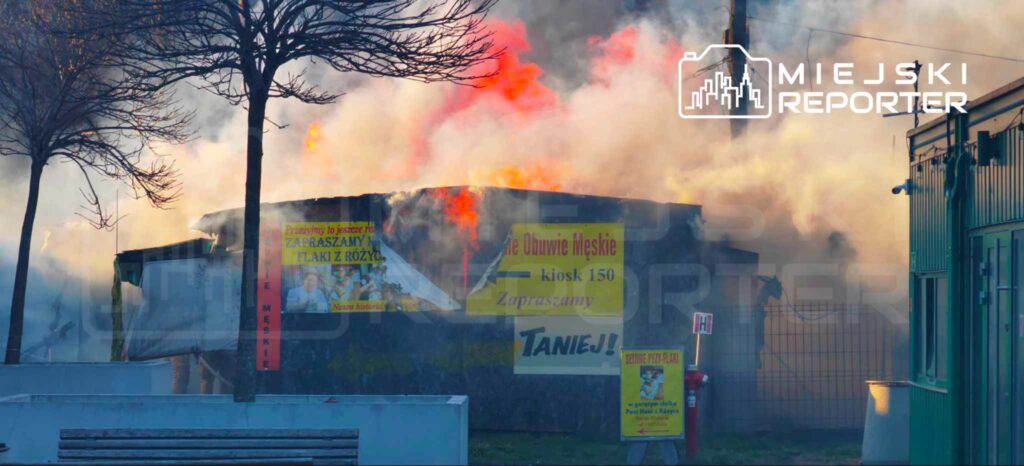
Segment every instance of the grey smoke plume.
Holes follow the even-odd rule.
[[[618,2],[559,1],[540,0],[500,2],[495,12],[498,17],[518,19],[525,24],[532,49],[525,57],[538,64],[545,70],[549,84],[557,89],[571,89],[586,83],[587,42],[590,37],[606,37],[624,25],[644,19],[662,22],[677,33],[686,32],[678,28],[673,20],[670,2],[666,0],[630,0]]]
[[[519,21],[529,48],[515,55],[527,81],[526,94],[510,100],[504,92],[518,89],[495,86],[472,93],[464,88],[339,75],[316,66],[310,72],[319,83],[348,92],[335,106],[317,107],[286,100],[270,103],[270,118],[287,128],[267,133],[263,198],[268,202],[316,197],[410,190],[425,186],[497,184],[705,205],[707,234],[760,252],[767,274],[794,277],[786,286],[794,300],[820,294],[800,291],[802,265],[820,264],[837,270],[829,281],[875,283],[897,307],[905,296],[907,252],[907,200],[888,194],[888,188],[906,178],[904,135],[910,119],[848,114],[790,116],[752,125],[746,139],[730,142],[726,125],[685,123],[675,116],[674,65],[682,50],[698,50],[721,39],[727,16],[723,2],[714,0],[618,3],[577,0],[503,2],[494,15],[512,39]],[[846,2],[820,0],[805,2],[752,1],[751,16],[929,44],[1012,56],[1020,53],[1012,34],[1024,20],[1024,4],[981,0],[965,2],[918,0]],[[184,196],[170,211],[155,210],[142,203],[121,198],[120,249],[152,246],[199,236],[190,227],[203,213],[242,205],[245,115],[217,98],[182,87],[181,96],[199,109],[200,139],[186,146],[169,148],[183,174]],[[971,72],[965,91],[974,98],[1021,75],[1024,65],[814,32],[807,50],[807,30],[751,20],[752,52],[788,63],[848,61],[868,68],[905,61],[966,62]],[[71,166],[56,164],[44,173],[32,264],[51,256],[75,276],[106,285],[111,273],[115,234],[92,230],[75,216],[80,177]],[[27,189],[21,160],[0,159],[0,216],[13,220],[0,225],[0,238],[11,251],[16,242]],[[111,208],[115,186],[102,186]],[[30,299],[43,299],[48,291],[30,291]],[[420,154],[410,171],[405,165],[413,153]],[[14,274],[0,275],[0,283],[9,283]],[[846,239],[836,248],[836,232]]]

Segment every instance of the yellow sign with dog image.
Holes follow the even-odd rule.
[[[511,226],[504,248],[471,291],[467,299],[467,313],[494,315],[560,315],[621,316],[623,305],[623,264],[624,228],[622,224],[535,224],[519,223]]]
[[[623,440],[638,440],[683,438],[684,400],[683,379],[684,375],[683,350],[678,348],[665,349],[622,349],[620,366],[621,390],[620,398],[621,436]]]

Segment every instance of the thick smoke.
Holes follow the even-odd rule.
[[[905,300],[907,249],[907,198],[889,195],[889,188],[906,178],[905,134],[912,124],[908,116],[884,119],[874,114],[793,115],[750,124],[746,137],[731,142],[727,124],[683,121],[676,116],[675,64],[685,49],[696,51],[721,40],[727,17],[721,1],[604,3],[599,1],[504,2],[490,20],[499,43],[508,47],[501,74],[481,88],[340,75],[315,66],[311,76],[327,88],[347,92],[337,104],[317,108],[289,100],[272,102],[270,119],[286,128],[270,130],[265,139],[264,201],[411,190],[420,187],[471,184],[549,189],[704,205],[708,238],[725,239],[761,254],[764,275],[780,275],[791,299],[871,299],[899,308]],[[204,213],[243,205],[245,113],[212,96],[183,88],[181,97],[198,109],[200,138],[189,145],[166,148],[183,174],[183,198],[169,210],[156,210],[121,193],[119,249],[154,246],[199,235],[189,227]],[[751,16],[1009,56],[1019,53],[1010,36],[1024,20],[1024,5],[991,1],[941,2],[922,0],[858,3],[823,1],[805,2],[757,2],[751,4]],[[1019,64],[832,35],[808,30],[751,20],[752,52],[785,63],[851,61],[867,70],[906,61],[967,62],[971,73],[965,90],[973,98],[1010,81],[1024,70]],[[68,164],[54,163],[46,170],[33,250],[35,265],[49,257],[63,266],[66,273],[107,284],[115,245],[114,233],[93,231],[77,217],[79,176]],[[25,197],[24,159],[0,161],[4,198],[0,214],[11,220],[0,227],[5,244],[15,246]],[[103,186],[112,209],[115,186]],[[0,301],[0,314],[6,315],[7,297]]]
[[[109,317],[110,289],[88,282],[69,272],[64,264],[52,257],[45,256],[38,259],[30,272],[26,306],[22,362],[100,361],[109,359]],[[0,273],[5,277],[13,277],[15,251],[0,245]],[[0,345],[5,348],[8,332],[8,303],[0,308],[5,314],[0,320]],[[13,279],[0,280],[0,295],[9,300],[12,290]]]
[[[529,0],[498,3],[495,14],[500,17],[517,19],[526,26],[528,42],[534,47],[524,56],[530,61],[539,65],[545,72],[545,83],[560,92],[586,84],[588,77],[587,69],[588,37],[607,37],[623,25],[642,19],[658,21],[678,35],[685,30],[674,20],[669,2],[662,0],[635,0],[603,2]]]

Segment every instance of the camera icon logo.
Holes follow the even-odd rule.
[[[678,115],[684,119],[764,119],[770,117],[773,111],[772,71],[774,63],[768,58],[751,56],[742,46],[735,44],[716,44],[708,46],[699,56],[694,52],[686,52],[678,64]],[[736,48],[746,59],[741,79],[735,83],[725,66],[728,62],[727,57]],[[738,109],[745,100],[746,104],[746,114],[733,114],[734,110]],[[696,71],[689,71],[692,66],[696,66]]]

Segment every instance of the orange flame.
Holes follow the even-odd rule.
[[[444,188],[439,188],[430,192],[436,204],[441,207],[444,219],[455,225],[460,232],[464,234],[473,250],[478,249],[477,239],[478,215],[477,209],[478,195],[469,189],[459,189],[453,193],[454,189]]]
[[[479,115],[469,110],[479,105],[482,111],[489,114],[507,116],[511,122],[527,121],[534,113],[558,108],[561,104],[558,94],[539,80],[544,70],[538,65],[519,58],[530,50],[526,27],[521,21],[507,22],[489,18],[484,26],[492,33],[493,47],[505,51],[497,60],[480,64],[469,70],[468,74],[481,75],[494,74],[472,80],[472,86],[453,86],[448,89],[443,101],[438,105],[425,111],[423,117],[415,123],[408,136],[411,152],[393,175],[399,178],[412,178],[420,166],[430,156],[428,144],[429,135],[446,121],[472,122]]]
[[[479,250],[478,237],[478,205],[481,195],[467,188],[458,189],[457,191],[447,188],[439,188],[430,192],[436,205],[440,206],[444,219],[456,226],[457,230],[466,240],[463,250],[462,260],[464,292],[468,287],[468,261],[472,252]]]
[[[503,47],[506,51],[494,62],[480,65],[491,69],[474,70],[482,73],[495,72],[495,75],[479,78],[473,81],[474,87],[458,87],[447,111],[453,112],[466,108],[479,99],[493,96],[507,108],[517,112],[530,112],[550,107],[558,103],[558,95],[539,80],[544,71],[538,64],[520,61],[520,55],[531,50],[525,25],[519,21],[510,23],[497,20],[489,20],[486,27],[493,33],[492,38],[496,47]]]
[[[562,187],[560,180],[564,171],[562,163],[556,160],[546,158],[533,161],[523,167],[511,165],[491,169],[474,170],[470,174],[471,183],[475,185],[484,185],[522,189],[535,189],[549,191],[560,191]]]
[[[316,148],[322,140],[322,124],[318,121],[314,121],[309,126],[304,141],[306,153],[310,153],[314,152]]]

